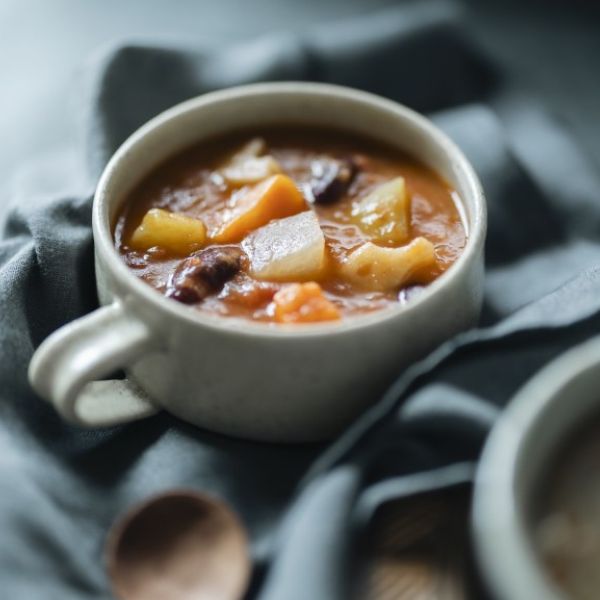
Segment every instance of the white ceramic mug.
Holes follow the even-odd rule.
[[[535,546],[533,517],[548,468],[557,453],[573,435],[589,421],[600,416],[600,396],[597,391],[600,378],[600,338],[594,338],[559,357],[540,371],[518,392],[495,426],[485,446],[476,478],[473,512],[473,530],[479,561],[494,596],[500,600],[563,600],[565,596],[548,576]]]
[[[458,332],[472,326],[478,317],[482,298],[486,207],[480,184],[470,164],[458,148],[424,117],[394,102],[364,92],[336,86],[308,83],[266,83],[235,88],[200,96],[165,111],[133,134],[110,160],[98,184],[93,210],[97,289],[102,308],[67,325],[46,339],[32,358],[29,374],[34,390],[53,403],[62,416],[72,422],[91,427],[120,423],[144,417],[162,406],[187,421],[217,431],[249,438],[277,441],[313,440],[331,436],[369,405],[412,362]],[[336,322],[295,326],[266,324],[205,314],[166,298],[134,276],[120,258],[113,244],[113,225],[120,206],[134,185],[167,158],[218,133],[282,123],[308,124],[335,128],[381,140],[409,153],[445,178],[460,194],[469,241],[455,264],[409,303]],[[122,367],[127,371],[126,380],[96,381]]]

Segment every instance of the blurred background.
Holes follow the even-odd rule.
[[[169,45],[227,44],[280,30],[300,32],[317,24],[321,26],[399,4],[400,0],[221,0],[181,0],[174,2],[163,0],[0,0],[0,38],[3,50],[0,54],[0,135],[0,186],[22,162],[35,155],[72,150],[78,126],[77,101],[81,88],[78,82],[85,73],[86,60],[97,49],[121,40],[163,42]],[[562,118],[594,161],[600,167],[600,120],[597,116],[600,94],[598,67],[600,63],[600,3],[593,1],[520,0],[467,0],[463,3],[465,24],[474,38],[505,70],[514,85],[533,95]]]

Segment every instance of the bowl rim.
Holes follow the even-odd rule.
[[[561,391],[580,374],[600,366],[600,336],[591,339],[561,354],[536,373],[515,395],[493,429],[486,443],[476,472],[471,524],[478,560],[489,583],[499,597],[512,600],[538,598],[549,600],[560,600],[565,597],[546,574],[534,550],[522,506],[516,495],[516,481],[526,446],[530,443],[537,424],[553,405],[563,400]],[[573,430],[573,423],[565,422],[560,436],[566,438]]]
[[[132,296],[157,310],[196,327],[204,327],[232,334],[277,338],[302,338],[345,334],[381,324],[401,315],[407,317],[435,295],[441,293],[483,253],[487,224],[487,207],[481,184],[472,166],[463,153],[453,141],[427,118],[399,103],[368,92],[332,84],[287,81],[250,84],[233,87],[200,95],[175,105],[151,119],[129,136],[111,157],[99,179],[93,201],[92,222],[95,250],[101,257],[120,287],[127,290]],[[205,314],[164,297],[134,275],[121,259],[114,245],[109,216],[109,201],[106,190],[124,157],[139,150],[145,137],[158,128],[168,127],[170,123],[186,114],[223,101],[240,100],[252,96],[287,96],[291,94],[319,97],[324,101],[341,98],[385,112],[390,116],[410,122],[441,149],[456,170],[462,174],[473,203],[474,209],[466,245],[458,259],[442,274],[409,303],[379,310],[334,322],[304,324],[301,328],[293,325],[256,322],[241,318]]]

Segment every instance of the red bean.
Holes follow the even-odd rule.
[[[180,262],[169,281],[166,292],[167,296],[185,304],[194,304],[200,302],[209,295],[219,292],[226,282],[242,269],[245,259],[245,255],[242,250],[234,246],[225,246],[205,249],[197,252]]]
[[[335,159],[329,158],[321,158],[313,161],[311,165],[311,178],[308,188],[310,200],[316,204],[328,204],[339,200],[346,191],[357,173],[357,166],[355,162],[352,158]]]

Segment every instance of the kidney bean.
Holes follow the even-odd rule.
[[[314,160],[311,164],[311,179],[308,185],[309,193],[309,199],[316,204],[328,204],[336,201],[345,193],[355,176],[358,169],[357,165],[353,159],[348,157],[341,159],[325,158]]]
[[[245,256],[242,250],[234,246],[225,246],[205,249],[197,252],[180,262],[170,279],[167,288],[166,295],[185,304],[194,304],[199,302],[209,295],[216,293],[221,290],[224,284],[243,268]]]
[[[135,269],[141,269],[147,266],[148,262],[144,254],[136,251],[129,251],[123,255],[125,262],[130,268]]]

